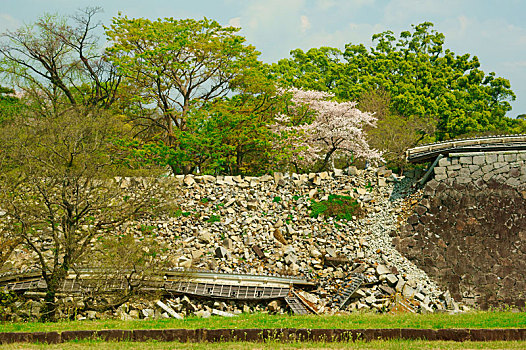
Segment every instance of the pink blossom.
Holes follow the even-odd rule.
[[[363,112],[356,108],[356,102],[337,102],[333,100],[334,95],[330,93],[310,90],[309,91],[293,88],[288,90],[282,90],[281,93],[291,93],[293,105],[289,109],[289,115],[279,115],[276,119],[277,123],[274,127],[280,137],[275,147],[292,150],[291,155],[292,161],[303,167],[322,161],[323,166],[331,164],[336,157],[353,156],[376,162],[381,160],[381,153],[369,147],[363,130],[364,126],[374,126],[377,118],[371,113]],[[297,117],[302,113],[311,116],[312,122],[306,122]],[[291,116],[295,116],[299,121],[294,125]]]

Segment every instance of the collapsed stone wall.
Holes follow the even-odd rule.
[[[321,310],[334,310],[334,300],[351,273],[365,273],[367,286],[359,290],[349,304],[348,310],[387,310],[394,305],[391,297],[398,292],[411,299],[425,311],[458,307],[423,272],[392,247],[388,233],[396,228],[401,202],[407,182],[401,182],[390,170],[370,168],[362,171],[353,167],[348,171],[336,170],[332,172],[304,174],[276,174],[259,177],[205,176],[176,176],[174,180],[181,190],[177,203],[180,208],[179,215],[144,223],[155,227],[159,238],[171,246],[170,254],[177,266],[205,268],[227,272],[274,273],[304,276],[320,283],[313,299]],[[348,221],[323,216],[311,217],[311,202],[327,200],[330,195],[352,196],[360,203],[364,216]]]
[[[436,168],[434,179],[427,183],[407,220],[393,240],[396,247],[443,286],[449,289],[456,300],[476,304],[482,308],[493,306],[514,305],[524,307],[526,300],[526,219],[526,152],[513,152],[469,153],[453,154],[440,160]]]
[[[349,273],[360,272],[367,276],[367,286],[357,291],[349,306],[349,310],[385,310],[392,306],[390,298],[397,293],[418,302],[422,310],[428,311],[456,307],[444,290],[449,288],[457,301],[476,302],[482,306],[524,303],[525,239],[526,152],[494,152],[485,154],[453,154],[440,160],[434,171],[434,179],[427,184],[408,216],[403,203],[412,181],[402,181],[386,169],[375,169],[326,172],[317,174],[276,174],[259,177],[205,176],[179,176],[169,179],[180,191],[174,200],[179,207],[173,216],[133,223],[120,229],[141,234],[151,229],[169,248],[164,259],[172,260],[176,266],[205,268],[227,272],[280,273],[306,276],[320,282],[320,288],[314,293],[319,307],[331,306],[331,299],[340,292]],[[357,198],[365,213],[365,217],[350,221],[338,221],[332,218],[311,217],[311,200],[326,200],[331,193]],[[17,250],[11,263],[14,268],[31,265],[27,252]],[[121,184],[122,189],[133,188],[135,179],[123,178]],[[398,218],[409,216],[407,220],[397,231]],[[392,248],[389,232],[395,234],[394,243],[398,251]],[[442,284],[443,289],[437,286],[428,275]],[[342,261],[337,266],[327,261]]]
[[[120,228],[120,232],[129,232],[138,235],[155,234],[157,239],[168,247],[165,255],[159,258],[169,260],[176,266],[188,268],[202,268],[227,272],[286,274],[304,276],[318,283],[319,288],[311,293],[310,299],[320,312],[334,312],[338,305],[336,297],[342,294],[351,274],[362,273],[366,279],[364,285],[354,293],[346,309],[387,311],[396,305],[395,294],[412,300],[415,307],[427,311],[458,309],[458,305],[419,269],[392,246],[389,233],[397,227],[397,217],[402,213],[402,199],[410,190],[410,181],[402,181],[388,170],[371,168],[363,170],[352,167],[347,171],[338,170],[314,174],[276,174],[259,177],[205,176],[178,176],[165,180],[173,182],[178,194],[173,200],[178,208],[171,216],[131,223]],[[364,215],[349,221],[320,216],[312,218],[312,201],[326,201],[330,195],[341,195],[353,197],[359,202]],[[206,310],[210,305],[193,300],[195,307],[174,298],[170,301],[176,311],[186,315]],[[252,311],[266,309],[272,312],[284,312],[286,305],[270,305],[251,306]],[[225,306],[220,310],[234,313],[249,310],[238,303]],[[16,268],[29,264],[20,250],[15,255],[18,261],[11,261]],[[133,188],[135,180],[123,178],[120,185],[124,189]],[[121,319],[131,316],[129,308],[122,308]]]

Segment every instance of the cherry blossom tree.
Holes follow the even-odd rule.
[[[375,125],[376,118],[372,113],[363,112],[356,108],[356,102],[337,102],[333,100],[334,94],[312,90],[308,91],[294,88],[287,90],[281,90],[281,93],[290,93],[292,103],[288,109],[288,113],[279,115],[274,128],[278,135],[275,146],[282,149],[282,154],[289,154],[291,160],[298,169],[313,168],[318,171],[332,167],[336,158],[349,157],[361,158],[375,162],[381,160],[381,153],[368,145],[363,127]]]

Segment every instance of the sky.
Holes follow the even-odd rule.
[[[458,54],[468,53],[478,57],[482,68],[487,73],[492,72],[509,80],[517,99],[511,103],[513,108],[507,115],[511,117],[526,113],[526,20],[526,0],[192,0],[0,0],[0,31],[13,30],[22,25],[32,23],[45,13],[72,14],[78,9],[88,6],[101,6],[104,11],[99,17],[103,24],[110,25],[112,17],[120,12],[131,18],[144,17],[152,19],[168,17],[200,19],[204,17],[215,20],[224,25],[233,25],[241,28],[240,34],[261,53],[261,59],[268,63],[290,57],[290,51],[297,48],[305,50],[314,47],[327,46],[343,49],[346,43],[371,45],[371,35],[388,30],[398,34],[402,31],[411,29],[411,25],[429,21],[434,23],[434,29],[445,34],[445,47]]]

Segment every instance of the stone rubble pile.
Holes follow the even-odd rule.
[[[175,265],[186,268],[201,268],[225,272],[262,273],[302,276],[318,283],[319,288],[309,294],[320,313],[339,311],[335,300],[351,273],[363,273],[366,278],[364,284],[353,296],[344,309],[349,311],[360,310],[387,311],[396,304],[396,295],[412,300],[417,309],[427,312],[450,309],[458,310],[458,305],[432,282],[425,273],[405,258],[393,247],[389,233],[397,228],[397,217],[401,214],[404,197],[411,192],[409,179],[401,179],[384,168],[361,170],[352,167],[345,171],[339,170],[314,174],[277,174],[259,177],[205,176],[177,176],[175,180],[180,189],[180,195],[176,200],[179,210],[175,216],[141,224],[154,226],[158,235],[170,248],[169,256]],[[327,200],[330,195],[351,196],[359,202],[364,215],[349,221],[320,216],[311,218],[312,202]]]
[[[446,311],[458,311],[459,307],[447,291],[443,291],[421,270],[399,253],[392,245],[390,234],[404,215],[405,202],[412,192],[411,179],[400,177],[385,168],[360,170],[354,166],[344,170],[306,174],[288,174],[276,173],[259,177],[223,176],[176,176],[167,180],[177,187],[176,209],[171,216],[131,223],[121,228],[122,232],[130,232],[139,236],[146,233],[139,228],[149,227],[159,240],[169,248],[163,257],[177,267],[205,269],[230,273],[274,274],[300,276],[316,282],[319,288],[308,292],[298,291],[317,313],[404,310],[423,312]],[[113,312],[101,313],[91,312],[79,314],[78,319],[116,317],[123,319],[188,316],[235,315],[244,312],[284,313],[289,309],[283,300],[249,302],[210,300],[176,296],[158,301],[128,302]],[[358,201],[360,208],[351,220],[340,220],[322,215],[312,217],[312,203],[328,200],[330,195],[350,196]],[[338,296],[343,294],[351,274],[363,274],[366,280],[341,309]],[[134,179],[123,178],[120,185],[125,191],[133,188]]]

